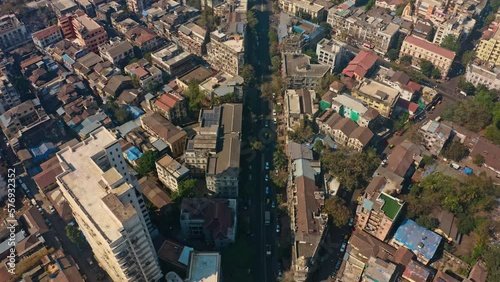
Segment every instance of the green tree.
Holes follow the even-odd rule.
[[[479,154],[476,154],[473,158],[473,163],[478,166],[482,166],[484,164],[485,160],[483,156]]]
[[[419,225],[428,229],[432,230],[436,229],[439,225],[439,220],[433,217],[427,215],[423,215],[423,216],[418,217],[415,222]]]
[[[284,151],[282,146],[280,144],[276,144],[274,153],[273,154],[273,164],[275,168],[279,170],[283,170],[286,169],[287,163],[288,162],[287,157]]]
[[[458,162],[459,161],[468,156],[469,152],[467,148],[463,144],[458,141],[454,141],[452,142],[447,144],[443,149],[441,153],[442,156],[448,159],[450,159]]]
[[[441,73],[439,69],[435,68],[433,68],[431,74],[432,78],[438,79],[441,78]]]
[[[456,36],[452,34],[447,34],[443,39],[440,45],[442,47],[448,49],[452,51],[457,52],[460,50],[460,41],[459,43]]]
[[[476,91],[476,89],[475,87],[472,83],[468,82],[462,77],[459,79],[458,88],[462,91],[464,91],[467,95],[471,96],[472,94],[473,96]]]
[[[472,50],[467,50],[466,52],[465,50],[462,56],[461,61],[464,66],[467,66],[476,55],[476,52]]]
[[[335,226],[340,227],[347,225],[351,216],[351,212],[346,206],[344,202],[339,198],[335,196],[325,199],[324,205],[322,211],[328,214],[332,221]]]
[[[288,134],[289,138],[293,141],[300,144],[305,142],[309,140],[314,136],[314,132],[312,126],[308,120],[301,119],[299,123],[294,126],[292,131],[289,131]]]
[[[271,58],[271,63],[273,72],[278,72],[281,66],[281,61],[280,57],[276,55]]]
[[[273,90],[271,84],[267,82],[266,82],[262,84],[260,89],[261,95],[261,97],[265,100],[271,100],[273,96]]]
[[[248,10],[247,13],[247,18],[248,26],[253,30],[254,30],[258,23],[258,20],[254,11],[252,10]]]
[[[155,163],[157,160],[159,156],[158,157],[158,152],[154,150],[145,151],[142,155],[136,162],[137,163],[136,170],[141,177],[145,176],[152,172],[156,171],[156,167]]]
[[[401,16],[403,12],[406,5],[407,4],[399,4],[401,5],[397,5],[396,10],[395,12],[397,16]]]
[[[461,234],[466,235],[470,234],[472,232],[476,229],[477,225],[476,219],[473,215],[465,214],[460,214],[458,218],[458,230]]]
[[[188,179],[180,182],[179,182],[177,190],[172,192],[171,194],[171,198],[173,202],[177,204],[177,205],[181,203],[183,198],[191,198],[195,196],[196,195],[196,191],[197,183],[196,179]]]
[[[328,73],[320,79],[320,81],[315,90],[315,92],[321,95],[322,95],[327,91],[329,90],[329,87],[332,82],[336,81],[340,81],[340,75],[337,73]]]
[[[119,107],[114,111],[114,115],[116,119],[116,120],[119,124],[123,124],[131,120],[132,118],[132,116],[130,112],[124,108],[123,107]]]
[[[365,10],[368,11],[374,6],[375,2],[375,0],[368,0],[367,4],[365,6]]]
[[[387,53],[388,54],[386,54],[388,58],[392,61],[396,61],[399,57],[399,53],[398,50],[394,49],[390,49]]]
[[[420,69],[422,73],[426,76],[430,78],[431,77],[433,72],[434,66],[430,61],[423,59],[421,59],[419,65],[420,65]]]
[[[318,58],[315,49],[311,48],[306,48],[304,52],[304,54],[310,57],[310,61],[313,65],[314,64],[318,63]]]
[[[71,225],[66,225],[65,230],[66,235],[70,241],[71,241],[76,244],[79,248],[82,247],[85,242],[85,239],[83,235],[80,230],[76,227]]]
[[[323,142],[322,140],[316,140],[316,141],[313,146],[313,150],[318,153],[321,153],[322,152],[324,147]]]
[[[498,245],[490,245],[488,251],[484,253],[484,259],[488,269],[488,281],[500,281],[500,246]]]
[[[412,64],[412,57],[407,55],[405,55],[400,58],[400,62],[402,65],[409,66]]]
[[[253,66],[247,64],[242,67],[241,77],[244,79],[244,84],[245,86],[249,86],[252,85],[255,78],[255,72]]]
[[[133,74],[135,75],[131,75],[132,83],[133,87],[137,89],[141,88],[140,79],[136,76],[138,75]]]
[[[207,99],[206,95],[201,91],[199,87],[199,83],[195,81],[190,81],[188,87],[188,88],[185,92],[185,96],[187,97],[189,109],[196,115],[200,110],[201,108],[205,103]]]

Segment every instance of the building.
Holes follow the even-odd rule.
[[[192,55],[187,52],[183,51],[176,44],[171,44],[151,54],[153,64],[154,64],[169,74],[174,77],[182,75],[193,68],[194,66]]]
[[[491,63],[481,63],[477,64],[475,63],[471,63],[466,67],[466,71],[465,76],[466,81],[471,83],[475,86],[483,85],[490,89],[500,89],[500,70],[495,64]]]
[[[404,271],[402,275],[403,278],[411,282],[414,282],[429,281],[433,274],[431,269],[414,260],[410,260],[408,264],[406,264]],[[448,282],[452,282],[454,281],[442,280]]]
[[[142,14],[142,13],[144,9],[144,1],[142,0],[127,0],[126,3],[128,11],[129,11],[136,14]]]
[[[378,111],[381,115],[387,118],[391,116],[393,109],[399,97],[400,93],[395,89],[385,84],[369,79],[363,79],[359,85],[352,90],[352,95],[359,100]]]
[[[8,14],[6,15],[0,16],[0,49],[6,51],[14,49],[20,46],[29,41],[29,36],[26,29],[25,25],[20,21],[17,18],[14,14]]]
[[[367,266],[363,273],[362,277],[362,281],[371,282],[385,281],[389,282],[393,282],[398,281],[399,275],[398,271],[396,270],[397,266],[393,263],[385,261],[381,259],[373,257],[370,257],[368,261]]]
[[[433,41],[434,44],[439,45],[442,43],[445,37],[450,35],[454,36],[458,42],[463,42],[468,36],[476,24],[476,20],[469,18],[465,18],[461,16],[457,16],[459,17],[452,18],[438,25],[437,26]]]
[[[423,143],[426,148],[434,155],[439,155],[439,154],[446,143],[449,139],[451,135],[452,131],[451,127],[447,125],[434,120],[430,120],[425,122],[419,129],[419,132],[423,139]]]
[[[32,39],[35,46],[41,50],[44,50],[46,47],[56,43],[64,39],[63,35],[59,26],[57,25],[53,25],[38,31],[32,34]]]
[[[339,66],[342,66],[344,62],[348,61],[348,51],[346,47],[346,44],[340,41],[333,39],[329,39],[323,38],[318,43],[316,47],[316,53],[319,63],[330,67],[332,71],[337,70]]]
[[[385,9],[388,9],[395,12],[398,6],[401,5],[405,4],[406,3],[402,0],[376,0],[375,2],[375,6],[378,7]]]
[[[435,209],[432,213],[431,216],[439,221],[439,226],[433,231],[445,238],[449,243],[453,243],[460,244],[462,236],[458,230],[458,221],[456,217],[452,213],[448,211],[439,209]]]
[[[155,66],[151,64],[145,59],[141,59],[138,61],[133,63],[126,66],[124,70],[128,74],[134,77],[134,75],[137,79],[141,88],[148,89],[148,87],[152,87],[159,86],[163,81],[162,73],[160,69]]]
[[[356,210],[356,229],[363,230],[380,240],[384,241],[393,227],[395,221],[397,221],[404,203],[402,201],[376,189],[366,189],[360,201],[358,201],[358,206]],[[374,187],[369,185],[368,187]]]
[[[346,67],[342,72],[342,74],[359,81],[371,73],[374,68],[378,58],[375,54],[365,51],[360,51],[353,60],[350,61]]]
[[[0,120],[3,133],[8,140],[11,140],[22,136],[23,132],[49,119],[44,110],[40,106],[39,101],[36,99],[26,101],[10,109],[0,116]]]
[[[156,168],[158,175],[159,180],[168,188],[172,191],[177,191],[179,183],[180,182],[185,179],[189,176],[189,169],[182,165],[174,159],[168,155],[165,155],[156,162]]]
[[[98,47],[100,56],[104,59],[109,61],[115,65],[118,65],[124,62],[126,62],[134,57],[134,53],[133,46],[129,42],[125,41],[115,43],[103,44]]]
[[[279,5],[282,11],[292,15],[303,14],[308,14],[311,18],[321,20],[325,20],[327,15],[327,11],[334,5],[327,1],[317,0],[313,1],[297,0],[280,0]]]
[[[500,49],[500,30],[499,32],[500,23],[497,19],[489,25],[487,30],[484,31],[479,44],[477,47],[476,53],[477,58],[483,61],[492,63],[496,65],[500,65],[500,56],[497,54]]]
[[[330,70],[330,66],[319,64],[311,64],[308,56],[304,55],[288,54],[284,54],[283,59],[283,66],[282,71],[285,84],[288,89],[301,89],[314,90],[318,84],[321,78]]]
[[[199,84],[199,88],[211,99],[215,97],[220,97],[224,96],[228,94],[234,93],[238,99],[243,99],[243,87],[244,79],[240,76],[234,76],[228,73],[224,72],[220,72],[214,76],[208,78],[204,81]]]
[[[277,30],[278,39],[281,49],[284,53],[301,54],[305,47],[310,46],[315,46],[324,35],[325,29],[318,25],[300,18],[292,16],[282,12],[280,15],[280,21]]]
[[[15,89],[9,80],[7,76],[2,72],[0,72],[0,114],[4,114],[5,112],[18,105],[21,103],[20,96]]]
[[[287,129],[292,130],[299,125],[301,120],[305,118],[311,119],[319,109],[313,103],[316,93],[314,90],[298,89],[296,90],[290,89],[286,90],[285,97],[285,114],[287,121]]]
[[[60,17],[74,12],[78,9],[78,5],[72,0],[56,0],[51,3],[52,10],[56,13],[57,17]]]
[[[227,35],[218,31],[214,31],[210,33],[210,41],[207,45],[207,54],[206,59],[216,70],[228,72],[232,75],[239,75],[245,62],[244,53],[245,50],[244,45],[244,40],[242,35]]]
[[[471,151],[470,156],[476,157],[474,156],[481,155],[484,159],[483,166],[489,169],[498,174],[500,174],[500,164],[498,160],[500,159],[500,149],[499,147],[483,137],[478,137],[480,138],[475,138],[473,148]]]
[[[197,198],[183,198],[180,210],[180,224],[184,236],[195,239],[203,239],[207,242],[212,243],[216,249],[220,249],[236,241],[237,213],[237,199],[219,199]]]
[[[178,42],[181,47],[186,51],[190,53],[199,56],[205,55],[203,53],[203,49],[205,42],[206,35],[207,31],[194,23],[189,23],[180,26],[178,32]]]
[[[57,153],[63,172],[55,178],[64,196],[67,200],[80,229],[91,246],[95,257],[101,266],[113,280],[118,281],[159,280],[162,275],[149,230],[153,230],[143,198],[136,194],[137,181],[127,166],[118,141],[110,132],[102,127],[90,134],[89,138],[71,147],[66,147]]]
[[[414,61],[412,66],[419,66],[419,60],[424,59],[430,61],[441,73],[442,77],[447,77],[449,71],[456,54],[454,52],[422,39],[410,35],[404,40],[400,51],[400,57],[407,56],[412,57]]]
[[[221,255],[216,252],[196,252],[192,251],[190,255],[188,277],[186,282],[196,282],[200,281],[213,282],[217,282],[221,281]]]
[[[362,102],[355,98],[349,95],[345,94],[341,94],[331,99],[331,109],[338,113],[343,117],[348,118],[357,123],[361,119],[359,118],[368,111],[368,108],[364,106]]]
[[[405,247],[411,250],[417,257],[418,261],[426,265],[427,265],[434,255],[441,241],[442,237],[435,233],[425,228],[420,226],[410,219],[405,219],[401,225],[398,228],[392,239],[390,240],[390,244],[395,247]]]
[[[179,123],[183,121],[187,118],[187,112],[188,112],[186,100],[180,95],[173,92],[169,92],[163,94],[153,102],[152,101],[151,106],[152,110],[159,113],[166,118],[171,121],[175,124]]]
[[[90,52],[98,53],[100,45],[108,41],[108,36],[104,28],[92,19],[87,15],[83,13],[75,13],[77,14],[63,16],[58,19],[62,32],[65,38],[69,39],[76,38],[76,42],[81,46],[86,48]]]
[[[186,144],[187,136],[186,132],[181,128],[172,124],[171,122],[158,113],[152,113],[146,114],[141,117],[141,125],[147,132],[166,143],[169,147],[171,151],[173,157],[177,157],[183,154],[184,150]]]
[[[243,106],[242,104],[223,104],[221,109],[220,132],[219,138],[221,138],[222,147],[216,154],[209,156],[206,169],[206,178],[207,188],[212,194],[220,197],[237,198],[239,193],[239,182],[241,142]]]
[[[128,41],[134,46],[140,49],[143,54],[154,51],[163,46],[163,42],[161,38],[152,31],[148,29],[141,26],[136,26],[129,29],[125,32],[125,36]]]
[[[467,279],[463,281],[470,282],[486,282],[487,280],[488,275],[488,271],[486,267],[482,265],[482,264],[479,260],[472,268],[469,274]]]

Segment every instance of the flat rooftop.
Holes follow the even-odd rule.
[[[229,47],[233,50],[238,53],[244,51],[244,40],[242,39],[237,40],[233,39],[231,39],[226,41],[225,40],[224,44]]]
[[[215,252],[199,252],[197,253],[193,252],[191,258],[189,274],[189,279],[186,281],[193,282],[201,282],[199,281],[208,282],[218,282],[220,278],[219,279],[219,275],[221,264],[221,257],[219,253]]]
[[[88,31],[92,31],[100,28],[101,26],[91,18],[87,15],[85,14],[76,18],[76,20],[80,22],[82,26],[84,26]]]
[[[359,91],[365,94],[381,101],[387,104],[393,104],[398,97],[399,91],[389,86],[373,80],[364,80],[362,84],[359,87]]]
[[[119,231],[122,227],[121,222],[111,213],[106,205],[104,198],[111,196],[101,185],[103,172],[93,161],[92,157],[103,150],[107,146],[115,142],[115,138],[108,130],[101,128],[91,133],[91,137],[72,147],[67,147],[56,154],[61,162],[67,164],[62,166],[66,171],[56,177],[74,196],[80,204],[82,209],[87,213],[88,217],[92,219],[110,241],[114,241],[122,236]],[[105,175],[109,177],[110,182],[116,181],[115,169],[110,169]]]

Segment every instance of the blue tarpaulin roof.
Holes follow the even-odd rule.
[[[473,173],[473,169],[472,169],[468,167],[464,167],[462,171],[467,175],[471,175]]]
[[[400,226],[397,230],[393,238],[395,240],[399,242],[409,249],[413,251],[417,256],[420,254],[428,260],[432,259],[439,245],[442,238],[441,236],[417,224],[411,219],[406,219]]]
[[[127,159],[131,161],[134,161],[138,159],[142,156],[142,154],[136,146],[130,148],[125,152],[127,156]]]

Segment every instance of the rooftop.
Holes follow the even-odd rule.
[[[158,166],[159,165],[168,171],[169,171],[170,174],[174,175],[174,177],[179,178],[188,174],[190,170],[183,165],[182,165],[170,156],[167,154],[157,161]]]
[[[374,54],[370,52],[361,50],[358,54],[353,60],[349,62],[348,66],[341,72],[350,77],[356,76],[362,78],[370,71],[377,61],[378,57]]]
[[[369,79],[365,79],[358,87],[359,92],[363,94],[367,95],[385,104],[393,105],[398,97],[399,91],[385,84]]]
[[[57,25],[53,25],[46,28],[33,33],[32,36],[34,38],[38,38],[36,39],[40,40],[53,34],[60,31],[60,27]]]
[[[406,266],[404,271],[403,273],[403,277],[411,281],[418,282],[424,282],[428,281],[432,274],[431,270],[417,261],[411,260]]]
[[[148,177],[144,177],[139,180],[139,191],[156,207],[160,209],[169,204],[171,200],[170,196],[163,190],[159,187],[155,180]]]
[[[456,53],[452,51],[434,44],[432,43],[414,36],[410,35],[411,36],[407,36],[404,42],[408,42],[408,43],[424,49],[429,51],[430,52],[441,56],[450,60],[454,60]]]
[[[396,265],[392,263],[384,261],[378,258],[371,257],[368,261],[368,264],[363,274],[363,281],[367,282],[392,281],[394,275],[396,271]]]
[[[219,282],[220,280],[221,258],[220,254],[216,252],[192,252],[191,255],[189,274],[188,282],[201,282],[199,281],[208,282]]]
[[[142,123],[144,124],[153,131],[163,140],[171,144],[186,136],[186,132],[182,129],[174,125],[169,121],[158,113],[149,113],[142,116],[141,119]]]
[[[79,16],[74,19],[79,22],[87,31],[88,32],[90,32],[103,27],[100,26],[100,25],[86,14],[83,14]]]
[[[420,226],[410,219],[406,219],[399,227],[396,232],[392,239],[402,244],[406,247],[411,250],[419,257],[424,257],[427,261],[432,259],[441,241],[442,237],[435,233],[425,228]]]
[[[384,212],[384,214],[390,218],[392,220],[394,220],[403,206],[397,199],[391,196],[381,192],[380,196],[380,200],[381,198],[384,202],[383,206],[381,208]]]
[[[284,59],[285,71],[287,76],[313,77],[320,78],[324,76],[330,68],[329,66],[318,64],[310,64],[310,58],[305,55],[285,54]]]
[[[357,99],[349,95],[343,94],[337,96],[332,98],[332,101],[334,101],[344,106],[345,107],[349,108],[354,111],[361,115],[367,111],[368,109],[369,108],[365,107],[363,103]]]

